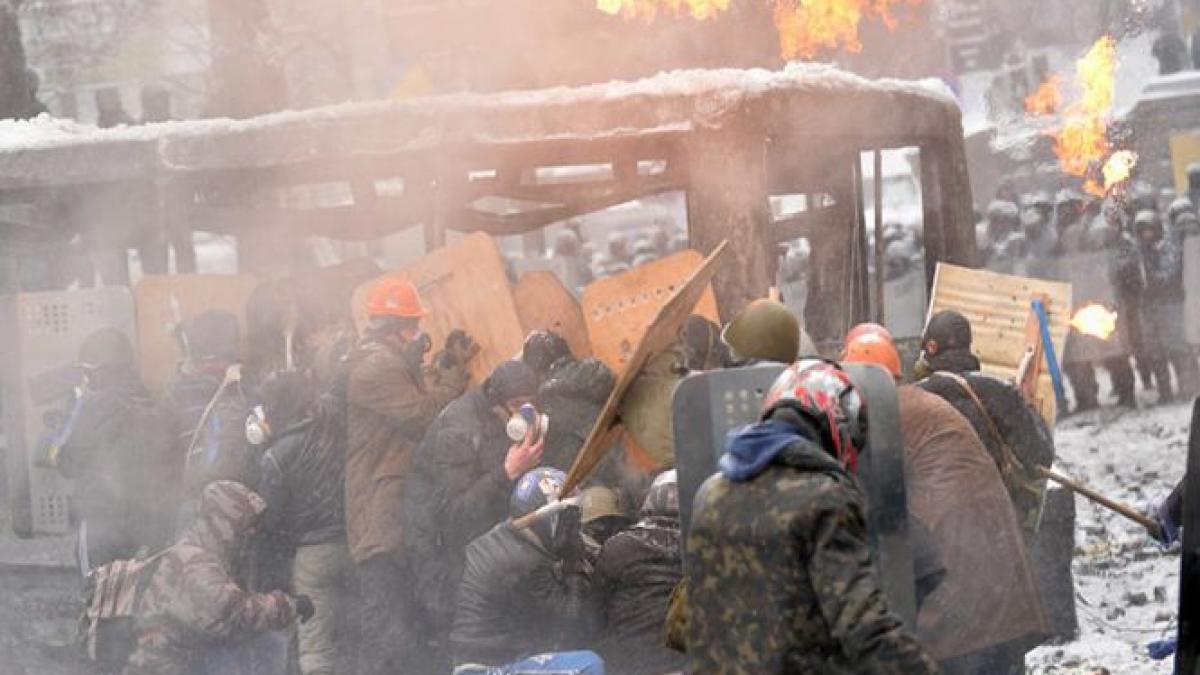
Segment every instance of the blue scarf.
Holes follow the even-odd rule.
[[[806,431],[795,425],[780,421],[772,420],[742,427],[734,430],[728,435],[726,443],[726,453],[718,460],[719,471],[730,480],[736,482],[743,482],[751,479],[763,472],[784,449],[799,439],[808,438]]]

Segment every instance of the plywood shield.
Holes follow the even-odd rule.
[[[592,356],[592,349],[582,308],[579,302],[554,273],[549,271],[534,271],[523,275],[513,289],[514,300],[524,333],[543,329],[552,330],[564,337],[569,344],[574,355],[579,358]]]
[[[150,275],[142,278],[134,288],[134,298],[136,307],[139,362],[144,382],[154,393],[162,393],[183,356],[174,331],[182,321],[210,310],[228,311],[238,316],[244,335],[246,302],[258,282],[253,277],[245,275],[187,275],[165,276]]]
[[[1061,357],[1064,351],[1071,310],[1072,289],[1070,284],[1015,276],[939,263],[936,273],[929,311],[930,317],[942,310],[957,310],[971,321],[973,332],[973,352],[980,360],[985,372],[1006,380],[1014,378],[1025,349],[1025,329],[1032,297],[1041,293],[1049,298],[1048,311],[1052,340],[1056,353]],[[1053,386],[1046,367],[1037,388],[1043,405],[1040,411],[1050,427],[1054,426],[1056,407]]]
[[[696,271],[704,260],[698,252],[688,250],[642,266],[628,272],[594,282],[584,289],[582,303],[588,333],[591,338],[593,354],[618,374],[623,372],[656,314]],[[715,296],[709,283],[701,292],[693,312],[720,324]]]
[[[711,282],[729,250],[728,241],[724,242],[687,277],[666,293],[666,299],[651,317],[642,332],[635,350],[623,365],[616,382],[589,435],[571,468],[563,488],[563,493],[568,493],[590,475],[603,458],[620,403],[633,384],[641,370],[652,357],[664,351],[678,339],[678,333],[688,316],[696,312],[705,297],[712,300]],[[712,306],[715,312],[715,299]]]
[[[519,354],[524,335],[499,249],[492,238],[482,233],[474,233],[385,275],[407,278],[417,286],[423,302],[430,313],[422,322],[422,327],[432,337],[435,350],[442,346],[447,335],[455,329],[462,329],[480,344],[481,352],[470,364],[470,373],[474,382],[481,382],[502,362]],[[365,326],[367,319],[364,302],[367,291],[377,279],[357,287],[354,296],[354,314],[360,330]]]

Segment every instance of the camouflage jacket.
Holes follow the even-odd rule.
[[[239,483],[222,481],[209,484],[201,494],[197,520],[167,552],[150,579],[135,615],[136,646],[125,671],[126,675],[186,675],[202,657],[208,648],[288,626],[295,619],[295,606],[288,596],[278,591],[267,594],[248,593],[228,572],[245,544],[248,532],[266,508],[261,498]]]
[[[743,482],[735,482],[721,473],[710,478],[698,492],[686,550],[687,618],[685,633],[691,673],[862,673],[908,675],[938,672],[935,664],[886,606],[867,539],[864,498],[856,481],[817,444],[798,435],[757,474]]]

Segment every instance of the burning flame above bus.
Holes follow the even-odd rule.
[[[611,15],[621,15],[627,18],[641,18],[651,21],[663,10],[677,14],[686,9],[691,16],[698,20],[706,20],[728,10],[731,0],[596,0],[598,10]]]
[[[1064,173],[1085,179],[1084,190],[1102,198],[1115,186],[1128,179],[1137,161],[1137,155],[1130,151],[1113,152],[1108,139],[1108,127],[1111,120],[1115,86],[1116,44],[1112,37],[1104,36],[1076,63],[1074,88],[1077,98],[1063,109],[1062,78],[1051,76],[1024,103],[1031,114],[1046,116],[1060,114],[1060,124],[1048,132],[1054,139],[1054,149]]]
[[[1116,330],[1118,314],[1111,311],[1103,305],[1098,303],[1091,303],[1076,312],[1069,324],[1082,334],[1098,338],[1102,340],[1108,340]]]
[[[921,4],[922,0],[775,0],[774,21],[779,34],[781,54],[786,61],[796,58],[811,59],[823,52],[830,52],[842,49],[854,53],[862,51],[862,44],[859,38],[859,26],[864,18],[873,18],[882,21],[889,30],[895,30],[898,24],[892,13],[893,8],[900,5],[914,7]]]
[[[855,53],[860,52],[863,46],[859,37],[859,25],[866,17],[880,20],[892,31],[899,23],[893,15],[893,9],[898,6],[917,7],[925,0],[771,0],[774,5],[774,21],[779,37],[781,55],[786,61],[797,58],[811,59],[821,54],[843,49]],[[707,20],[727,11],[733,0],[595,0],[599,10],[608,14],[653,21],[661,11],[680,15],[685,11],[698,20]]]

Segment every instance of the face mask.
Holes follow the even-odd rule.
[[[913,377],[915,381],[923,380],[933,374],[933,369],[927,359],[926,354],[923,350],[913,365]]]
[[[514,442],[522,442],[530,433],[531,429],[534,429],[534,439],[543,436],[548,428],[548,416],[539,413],[532,404],[525,404],[515,413],[511,416],[506,425],[506,431],[509,438]]]
[[[251,412],[246,421],[245,433],[247,442],[254,446],[260,446],[266,443],[270,435],[270,427],[265,417],[265,411],[262,405],[257,405]]]

